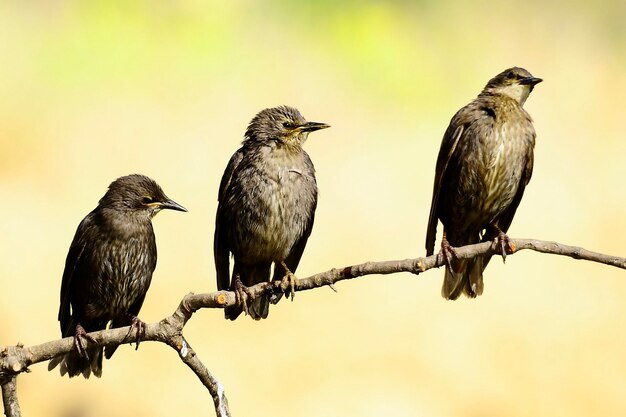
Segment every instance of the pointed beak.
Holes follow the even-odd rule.
[[[170,199],[168,199],[168,200],[162,203],[162,208],[165,209],[169,209],[178,211],[187,212],[187,209],[185,208],[181,205]]]
[[[316,122],[308,122],[300,126],[299,129],[304,132],[309,132],[316,131],[322,129],[328,128],[331,126],[329,125],[324,123]]]
[[[519,81],[519,84],[524,85],[529,85],[533,86],[543,81],[541,78],[531,77],[526,77],[528,78],[524,78]]]

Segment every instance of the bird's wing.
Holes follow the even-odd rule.
[[[229,256],[230,248],[228,247],[227,232],[228,225],[225,216],[223,205],[231,183],[232,178],[244,156],[242,149],[239,149],[231,158],[221,180],[218,196],[218,205],[214,238],[214,257],[216,269],[217,281],[218,290],[228,290],[230,286]]]
[[[92,213],[83,219],[79,225],[69,249],[63,274],[60,296],[60,304],[58,316],[62,333],[64,336],[68,336],[67,332],[71,330],[72,334],[74,330],[69,328],[71,323],[71,300],[72,288],[76,285],[74,276],[80,275],[81,265],[83,264],[84,256],[89,240],[86,236],[91,228],[94,227],[94,223]]]
[[[464,107],[453,117],[443,137],[436,165],[436,171],[433,189],[433,193],[427,231],[426,244],[427,256],[432,255],[434,250],[438,217],[437,214],[437,209],[439,193],[446,170],[457,148],[457,144],[467,127],[466,124],[469,122]]]

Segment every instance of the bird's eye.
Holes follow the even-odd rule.
[[[145,204],[149,204],[154,202],[153,198],[148,196],[146,196],[142,198],[142,203]]]
[[[515,77],[515,73],[513,71],[509,71],[507,74],[507,78],[510,79],[516,78]]]
[[[284,128],[290,129],[294,127],[293,123],[289,122],[283,122],[282,124]]]

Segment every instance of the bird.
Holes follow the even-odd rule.
[[[446,299],[455,300],[463,293],[472,299],[483,293],[483,272],[492,255],[479,256],[472,259],[458,259],[453,248],[483,241],[496,241],[505,261],[507,251],[514,251],[506,234],[532,175],[536,132],[531,117],[522,106],[536,85],[542,81],[523,68],[513,67],[501,72],[489,81],[477,98],[461,109],[453,116],[443,138],[436,163],[436,170],[426,240],[427,257],[433,254],[438,220],[443,224],[443,234],[440,253],[446,266],[442,295]]]
[[[145,330],[145,324],[137,317],[146,296],[157,261],[157,248],[151,219],[162,209],[187,211],[184,207],[167,197],[159,185],[149,177],[137,174],[120,177],[112,182],[96,207],[80,222],[68,252],[62,279],[58,318],[63,338],[73,336],[75,349],[66,355],[54,358],[49,363],[49,371],[58,365],[62,376],[68,373],[71,378],[81,374],[87,379],[92,373],[97,377],[101,377],[103,351],[108,360],[113,354],[118,346],[88,347],[96,341],[86,333],[106,329],[110,322],[110,329],[131,325],[127,338],[135,329],[137,346]]]
[[[286,105],[261,110],[248,125],[241,148],[232,155],[221,180],[219,189],[214,238],[214,255],[218,290],[235,290],[238,304],[225,308],[225,319],[234,320],[244,311],[256,320],[268,317],[270,299],[275,304],[282,295],[264,294],[248,302],[250,295],[246,288],[255,284],[270,281],[271,265],[274,265],[273,280],[280,280],[286,293],[293,297],[296,278],[294,274],[299,263],[312,230],[318,195],[318,190],[313,163],[302,147],[311,132],[331,127],[324,123],[306,121],[297,109]],[[230,271],[230,254],[235,258],[231,277]]]

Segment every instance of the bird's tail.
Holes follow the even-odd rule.
[[[126,315],[121,316],[117,317],[111,322],[110,329],[128,326],[132,325],[132,321],[130,317]],[[111,358],[114,353],[120,345],[114,345],[110,346],[106,346],[104,350],[105,357],[107,360]]]
[[[449,300],[456,300],[461,294],[465,294],[468,298],[474,298],[482,294],[484,289],[483,278],[483,272],[486,265],[482,256],[479,256],[471,259],[467,259],[451,260],[452,271],[446,266],[445,271],[444,280],[442,288],[442,296]],[[479,242],[478,235],[477,237],[468,239],[462,244],[454,243],[454,247],[475,243]]]
[[[270,273],[270,264],[245,265],[241,266],[236,263],[233,274],[233,280],[235,273],[239,273],[242,284],[248,287],[259,283],[268,281]],[[268,317],[270,300],[270,295],[262,295],[248,303],[248,314],[255,320],[264,319]],[[225,308],[225,317],[230,320],[234,320],[242,313],[243,308],[240,304],[234,306]]]
[[[251,304],[249,308],[249,313],[252,318],[256,320],[264,319],[268,317],[269,310],[270,298],[268,295],[263,295],[256,298]]]
[[[233,306],[230,306],[225,308],[224,313],[225,311],[225,318],[229,320],[233,320],[237,319],[240,314],[242,313],[244,307],[237,305]]]
[[[483,281],[483,260],[480,256],[473,259],[454,261],[452,262],[453,268],[452,272],[447,266],[445,270],[444,282],[442,288],[442,296],[447,299],[451,300],[455,300],[463,293],[470,298],[474,298],[482,294],[484,286]]]
[[[65,355],[56,357],[50,360],[48,366],[49,372],[58,366],[62,377],[66,374],[72,377],[82,374],[85,378],[89,378],[92,373],[97,377],[101,377],[102,373],[103,347],[96,347],[94,348],[85,348],[85,356],[81,356],[78,352],[74,350]],[[69,334],[64,333],[64,337],[73,336],[73,330],[76,324],[72,321],[69,326],[72,330]]]
[[[248,312],[251,317],[256,320],[264,319],[268,317],[270,300],[268,295],[263,295],[256,298],[248,305]],[[233,306],[225,308],[225,318],[231,320],[235,320],[243,311],[243,307],[238,305]]]

